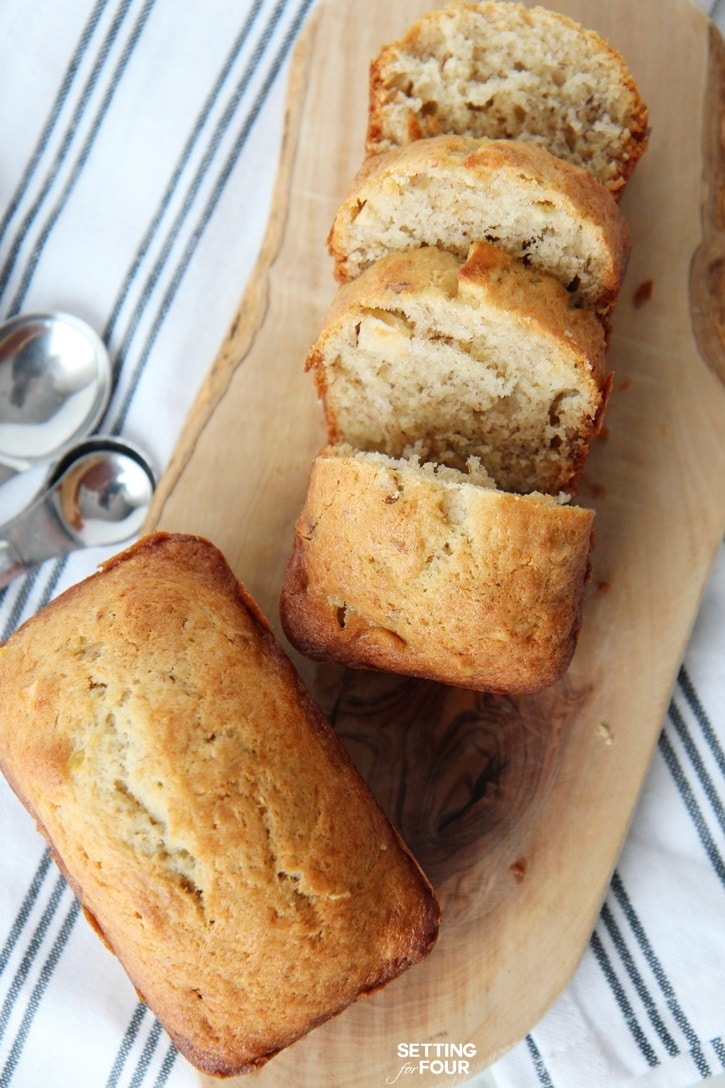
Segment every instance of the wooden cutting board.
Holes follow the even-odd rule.
[[[382,1085],[400,1069],[398,1042],[431,1040],[473,1044],[472,1075],[524,1037],[569,982],[589,938],[627,831],[668,704],[670,692],[725,522],[725,160],[723,119],[724,49],[718,33],[690,0],[560,0],[559,9],[599,31],[623,52],[651,110],[652,140],[622,203],[632,227],[634,252],[616,319],[609,361],[616,375],[605,436],[593,450],[579,500],[596,508],[596,548],[579,649],[564,681],[535,698],[491,697],[417,681],[312,667],[292,654],[372,788],[435,883],[444,910],[441,939],[429,960],[290,1048],[252,1078],[263,1086],[352,1088]],[[324,240],[340,199],[363,158],[368,60],[432,5],[424,0],[327,0],[308,25],[292,68],[278,187],[262,257],[190,417],[146,527],[203,534],[219,545],[278,630],[278,595],[311,460],[324,441],[320,408],[303,363],[335,289]],[[466,1081],[464,1076],[414,1078],[420,1086]]]

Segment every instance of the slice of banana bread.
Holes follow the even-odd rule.
[[[575,304],[594,310],[606,319],[616,303],[629,257],[629,228],[610,192],[585,170],[555,157],[544,148],[513,140],[478,140],[457,136],[441,136],[421,140],[366,160],[337,212],[328,240],[338,281],[347,281],[388,253],[423,246],[439,246],[464,261],[472,243],[485,240],[496,244],[534,269],[554,275],[568,290]]]
[[[450,134],[495,138],[515,138],[543,145],[559,157],[584,167],[616,194],[620,192],[647,146],[649,113],[622,56],[599,35],[555,11],[497,0],[478,3],[468,0],[456,0],[443,9],[430,12],[414,23],[402,39],[383,48],[371,66],[367,153],[376,154],[426,136]]]
[[[476,455],[501,488],[510,491],[574,492],[593,435],[599,428],[610,385],[602,325],[592,313],[572,307],[570,297],[558,281],[524,266],[494,245],[477,242],[465,264],[437,248],[422,248],[389,255],[340,288],[308,358],[324,406],[330,444],[346,443],[361,450],[376,450],[398,458],[411,448],[423,458],[463,469],[469,457]]]

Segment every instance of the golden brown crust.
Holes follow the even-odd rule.
[[[365,256],[353,250],[360,245],[358,219],[368,202],[385,209],[397,229],[389,232],[390,241],[380,239],[383,223],[376,225],[376,238],[367,264],[395,248],[412,248],[418,245],[437,245],[463,260],[470,245],[495,233],[497,244],[537,268],[563,279],[574,298],[603,315],[611,311],[617,299],[630,254],[629,228],[611,193],[586,170],[554,156],[543,147],[514,140],[491,140],[452,135],[427,138],[366,159],[342,202],[328,237],[328,248],[335,262],[334,271],[339,283],[354,277]],[[423,204],[432,181],[438,182],[455,207],[435,218]],[[425,179],[420,210],[407,203],[412,181],[419,177]],[[461,203],[470,206],[471,230],[461,232]],[[543,224],[548,238],[536,240],[542,229],[541,207],[547,208]],[[584,293],[572,282],[587,277]],[[572,256],[562,261],[562,249],[568,249]],[[550,235],[563,239],[552,245]],[[419,211],[419,222],[412,218]]]
[[[348,450],[325,449],[313,465],[306,501],[297,523],[294,545],[281,596],[281,618],[288,637],[307,657],[331,659],[354,668],[373,668],[433,679],[450,685],[500,692],[533,692],[556,681],[568,667],[578,637],[585,584],[588,577],[593,512],[475,486],[447,483],[423,471],[376,455],[359,457]]]
[[[183,1054],[203,1071],[226,1076],[255,1069],[299,1036],[422,958],[435,943],[439,911],[428,882],[375,802],[327,722],[298,679],[259,610],[210,542],[182,535],[154,534],[112,560],[97,574],[69,590],[16,632],[0,651],[0,766],[14,790],[32,813],[91,921]]]
[[[459,273],[459,291],[469,297],[475,306],[484,294],[489,294],[502,311],[513,308],[520,312],[523,327],[530,323],[546,329],[549,335],[563,346],[571,344],[579,357],[578,367],[582,373],[588,372],[599,389],[603,386],[606,376],[605,342],[600,322],[591,313],[570,307],[568,294],[559,282],[552,277],[540,274],[522,266],[496,245],[477,242],[472,247]]]
[[[487,131],[471,131],[463,125],[453,128],[426,102],[411,106],[407,117],[405,139],[393,135],[388,116],[392,102],[399,90],[401,57],[412,61],[430,61],[451,35],[450,26],[475,20],[462,35],[479,37],[483,57],[502,30],[513,30],[524,41],[530,36],[539,36],[545,27],[550,33],[574,34],[581,49],[607,72],[598,92],[604,99],[600,107],[603,117],[608,116],[610,94],[626,101],[626,115],[622,120],[622,140],[609,165],[608,176],[597,176],[618,198],[647,146],[649,137],[649,114],[623,56],[596,32],[585,28],[565,15],[540,7],[528,8],[520,4],[490,0],[478,3],[473,0],[455,0],[444,8],[427,13],[413,24],[402,38],[383,47],[370,65],[368,126],[366,138],[367,154],[374,155],[407,141],[454,132],[463,135],[529,139],[526,117],[521,125],[491,122]],[[565,140],[563,147],[550,147],[562,157],[568,157]],[[558,59],[562,68],[568,62],[563,46]],[[561,130],[567,123],[566,110],[562,109]],[[596,103],[586,102],[587,108],[594,108]],[[541,88],[538,94],[550,93]]]

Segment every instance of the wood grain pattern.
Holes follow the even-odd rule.
[[[711,563],[725,525],[725,416],[723,320],[723,51],[720,37],[690,0],[562,0],[556,7],[598,30],[623,52],[651,109],[652,142],[624,196],[623,209],[632,226],[634,253],[617,314],[609,359],[616,375],[604,437],[592,452],[579,499],[597,509],[594,566],[579,647],[565,680],[538,696],[514,699],[459,691],[420,681],[313,667],[292,654],[369,783],[435,882],[445,915],[441,939],[430,960],[290,1048],[252,1078],[262,1085],[368,1088],[396,1075],[398,1041],[444,1040],[476,1044],[471,1073],[485,1066],[525,1035],[567,984],[587,943],[631,819]],[[303,363],[335,288],[324,241],[338,203],[361,160],[365,129],[367,65],[382,43],[400,35],[431,4],[423,0],[327,0],[311,20],[293,65],[279,183],[264,252],[159,490],[147,527],[202,533],[219,545],[276,627],[278,594],[312,458],[323,443],[322,415]],[[455,1084],[458,1078],[420,1078],[415,1084]]]

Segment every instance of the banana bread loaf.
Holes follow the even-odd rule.
[[[0,650],[0,765],[9,782],[34,817],[84,909],[184,1056],[201,1069],[218,1076],[247,1072],[362,995],[380,987],[427,954],[435,940],[440,915],[430,886],[356,771],[333,731],[300,682],[259,611],[214,546],[198,538],[158,534],[143,540],[57,599],[17,631]]]

